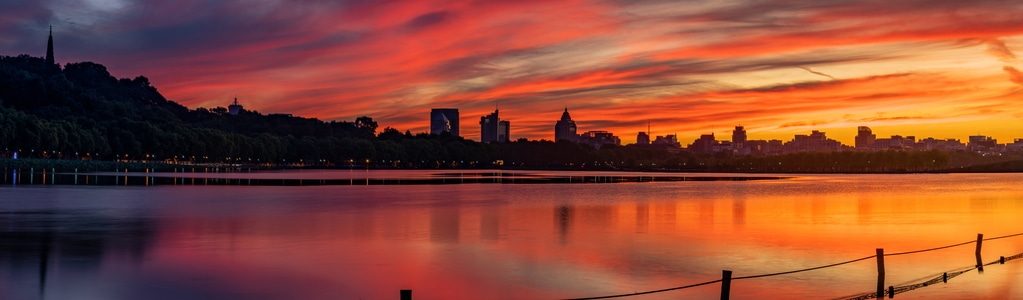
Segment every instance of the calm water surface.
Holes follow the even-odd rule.
[[[726,268],[737,277],[814,267],[873,255],[877,247],[889,253],[936,247],[974,240],[979,232],[991,237],[1023,232],[1023,174],[939,174],[935,175],[803,175],[784,180],[589,184],[489,184],[322,186],[77,186],[7,185],[0,188],[0,294],[2,299],[397,299],[400,289],[413,289],[414,299],[553,299],[596,296],[660,289],[719,279]],[[871,259],[834,268],[732,282],[732,299],[781,298],[829,299],[872,291],[876,283],[876,261]],[[1023,297],[1023,259],[963,274],[947,283],[896,295],[900,298],[1002,299]],[[897,285],[974,264],[974,244],[921,254],[886,257],[886,285]],[[1023,252],[1023,236],[983,242],[984,261]],[[717,298],[721,286],[713,285],[625,299]],[[344,178],[339,172],[284,172],[249,174],[261,178]],[[376,171],[374,176],[425,176],[436,172]]]

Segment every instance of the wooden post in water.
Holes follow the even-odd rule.
[[[721,293],[720,300],[728,300],[730,296],[730,284],[732,271],[728,270],[723,270],[721,289]]]
[[[983,234],[978,234],[977,239],[976,245],[976,249],[975,253],[977,266],[979,272],[983,272],[983,264],[981,254],[982,244],[983,238]]]
[[[412,290],[408,289],[410,290],[400,290],[400,300],[412,300]]]
[[[888,298],[893,298],[894,296],[894,286],[889,286],[888,289]]]
[[[876,291],[876,298],[880,299],[884,297],[884,281],[885,277],[884,256],[884,252],[883,248],[876,248],[877,267],[878,275]]]

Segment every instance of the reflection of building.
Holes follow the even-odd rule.
[[[555,129],[555,141],[565,140],[574,142],[578,140],[577,129],[575,122],[571,118],[566,107],[560,119],[556,124]]]
[[[498,110],[495,110],[494,112],[488,115],[481,117],[480,123],[481,127],[481,142],[485,143],[492,142],[509,142],[509,132],[510,122],[499,120]]]
[[[457,207],[438,207],[430,210],[430,241],[436,243],[458,243],[460,236],[460,215]]]
[[[607,131],[588,131],[578,136],[578,142],[588,144],[598,149],[604,145],[620,145],[620,138]]]
[[[460,136],[459,131],[459,113],[457,109],[447,108],[436,108],[431,110],[431,118],[430,133],[433,135],[439,135],[444,132],[448,132],[453,136]]]
[[[560,205],[555,207],[554,216],[555,226],[558,231],[559,239],[561,244],[566,244],[568,241],[568,236],[571,230],[571,226],[573,222],[574,207],[567,205]]]
[[[858,126],[858,133],[855,139],[855,149],[863,151],[866,150],[873,150],[876,139],[876,135],[874,135],[869,127],[865,126]]]
[[[228,107],[228,111],[230,115],[237,115],[243,110],[243,106],[238,103],[237,98],[235,98],[233,104],[229,105]]]

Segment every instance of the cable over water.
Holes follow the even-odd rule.
[[[920,279],[911,281],[898,285],[894,285],[890,291],[896,294],[902,293],[939,283],[945,282],[965,273],[978,269],[978,266],[970,266],[950,270],[945,272],[939,273]],[[835,299],[852,300],[872,299],[877,298],[876,292],[868,292],[839,298]],[[998,259],[985,264],[984,266],[999,264],[1013,260],[1023,258],[1023,252],[1015,255]],[[883,296],[891,296],[886,289]]]
[[[783,272],[774,273],[758,275],[747,276],[737,277],[732,278],[732,280],[748,279],[755,278],[782,275],[802,272],[820,269],[842,265],[860,261],[865,260],[876,257],[876,254],[871,256],[865,257],[848,261],[832,264],[822,266],[803,269]]]
[[[633,293],[627,294],[623,294],[604,296],[589,297],[579,298],[569,298],[563,300],[580,300],[603,299],[623,297],[643,295],[683,289],[695,287],[721,282],[723,280],[718,280],[710,281],[701,283],[683,286],[651,291]]]
[[[1004,235],[1006,236],[995,237],[984,239],[983,239],[984,241],[1000,239],[1005,238],[1019,236],[1023,235],[1023,233],[1016,233],[1018,234]]]
[[[938,282],[942,282],[975,269],[979,266],[973,266],[956,269],[942,273],[926,281],[912,284],[906,284],[893,287],[896,294],[927,286]],[[624,297],[651,294],[696,287],[715,283],[722,282],[722,278],[717,280],[710,281],[689,285],[677,287],[633,293],[602,296],[575,298],[569,298],[564,300],[580,300],[603,299]],[[737,280],[776,276],[803,272],[839,266],[878,257],[875,255],[865,257],[821,266],[782,272],[747,276],[733,277],[730,280]],[[919,250],[891,253],[883,255],[886,256],[894,256],[919,253],[939,250],[971,244],[976,243],[976,241],[969,241],[950,245]],[[876,293],[872,292],[843,297],[838,299],[869,299],[878,297]],[[984,241],[1000,239],[1019,236],[1023,236],[1023,233],[1017,233],[1008,235],[983,239]],[[1023,258],[1023,252],[1016,255],[1004,258],[1004,261],[1008,261]],[[1004,262],[1000,259],[983,265],[990,265]]]
[[[939,250],[966,245],[976,243],[976,241],[969,241],[967,242],[959,243],[957,244],[939,247],[920,250],[901,252],[887,254],[883,255],[887,257],[890,256],[894,256],[901,255],[918,253]]]

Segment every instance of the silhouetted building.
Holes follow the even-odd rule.
[[[669,148],[681,148],[681,144],[678,140],[676,135],[672,134],[672,135],[661,136],[657,136],[652,143],[654,145],[661,146]]]
[[[809,135],[795,135],[793,140],[790,141],[783,146],[786,153],[803,152],[830,152],[842,150],[843,146],[841,143],[836,140],[827,138],[824,132],[815,130]]]
[[[448,108],[436,108],[431,110],[431,118],[430,133],[433,135],[439,135],[444,132],[448,132],[453,136],[460,136],[459,131],[459,114],[458,109]]]
[[[966,145],[961,142],[957,139],[950,139],[940,140],[929,137],[929,138],[922,139],[916,144],[916,148],[926,150],[933,150],[956,151],[962,151],[967,149]]]
[[[556,124],[555,129],[555,141],[559,141],[564,140],[575,142],[579,140],[579,136],[577,134],[577,129],[576,124],[571,118],[566,107],[560,119]]]
[[[689,150],[696,153],[711,153],[714,149],[714,147],[717,143],[713,133],[708,134],[703,134],[691,144],[688,147]]]
[[[732,146],[737,149],[743,148],[745,143],[747,139],[747,135],[745,130],[743,126],[736,126],[732,133]]]
[[[998,145],[996,140],[990,137],[986,136],[976,135],[978,136],[969,136],[968,149],[972,151],[986,151],[990,150],[995,149]]]
[[[509,132],[510,122],[506,121],[501,121],[499,118],[498,110],[496,110],[492,113],[481,117],[480,123],[481,127],[481,142],[485,143],[492,142],[507,142],[509,139]]]
[[[243,106],[238,103],[237,98],[234,98],[234,102],[230,105],[228,107],[228,111],[230,115],[237,115],[243,110]]]
[[[1013,143],[1007,144],[1005,146],[1006,150],[1009,151],[1018,151],[1023,150],[1023,139],[1015,139]]]
[[[588,144],[592,146],[597,149],[604,145],[620,145],[620,138],[607,131],[588,131],[578,136],[578,142]]]
[[[510,140],[510,121],[502,120],[498,123],[498,132],[497,141],[502,142],[509,142]]]
[[[55,64],[54,52],[53,43],[52,28],[52,24],[50,27],[47,47],[47,51],[45,59],[46,63],[51,64]]]
[[[873,142],[875,150],[900,150],[913,149],[916,145],[915,136],[909,136],[905,137],[898,135],[894,135],[889,138],[885,138],[877,139]]]
[[[745,142],[745,148],[748,153],[739,153],[742,154],[748,154],[771,155],[781,154],[783,151],[783,141],[779,140],[749,140]]]
[[[855,149],[860,150],[873,150],[876,139],[876,135],[874,135],[869,127],[865,126],[859,126],[857,135],[855,138]]]
[[[637,135],[637,144],[640,145],[650,145],[651,141],[649,136],[647,132],[639,132]]]

